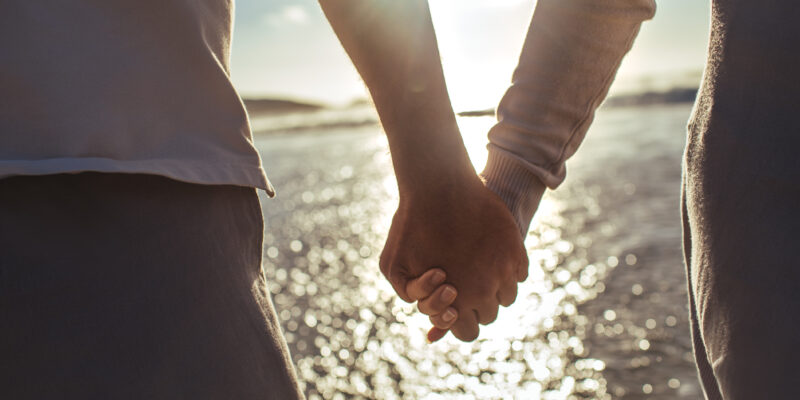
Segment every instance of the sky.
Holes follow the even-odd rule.
[[[232,55],[232,80],[244,97],[276,97],[335,104],[344,104],[367,97],[366,90],[324,17],[316,0],[237,0]],[[510,81],[535,4],[532,0],[429,0],[449,90],[455,111],[494,108]],[[699,0],[657,0],[658,12],[653,20],[645,22],[632,50],[621,65],[612,93],[667,86],[676,79],[681,79],[683,84],[696,84],[705,59],[708,38],[709,6],[707,1]]]

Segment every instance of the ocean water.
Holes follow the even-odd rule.
[[[378,270],[378,259],[398,197],[386,141],[379,129],[359,112],[358,123],[331,123],[264,133],[270,124],[256,121],[256,143],[279,197],[261,200],[266,223],[263,265],[271,293],[308,399],[640,399],[693,399],[702,397],[691,354],[679,213],[680,165],[690,105],[678,105],[601,109],[578,154],[568,162],[567,181],[556,191],[548,192],[534,220],[526,244],[531,262],[529,279],[520,285],[516,304],[501,310],[496,323],[482,328],[480,337],[474,343],[462,343],[450,335],[435,344],[426,343],[427,318],[397,298]],[[485,136],[493,117],[467,117],[459,120],[465,142],[478,171],[486,160]]]

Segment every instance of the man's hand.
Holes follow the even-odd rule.
[[[456,337],[464,341],[471,341],[478,337],[479,329],[478,324],[487,324],[495,321],[499,305],[508,306],[514,302],[517,292],[517,284],[527,277],[528,260],[518,229],[505,204],[476,178],[456,185],[425,194],[417,193],[401,197],[380,262],[381,269],[400,297],[407,301],[415,301],[414,293],[408,293],[408,282],[435,267],[446,271],[446,282],[451,284],[459,291],[453,305],[459,314],[455,323],[443,320],[440,307],[427,309],[420,303],[420,311],[430,315],[432,323],[439,329],[450,328]]]

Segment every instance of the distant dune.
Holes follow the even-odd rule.
[[[319,110],[325,108],[323,105],[282,99],[243,99],[244,103],[248,111],[251,115],[262,114],[281,114],[299,112],[310,112]]]
[[[610,97],[603,103],[603,107],[630,107],[654,105],[684,103],[694,102],[699,88],[673,88],[673,89],[658,92],[654,91],[639,93],[616,95]],[[495,109],[487,109],[485,110],[463,111],[458,113],[459,116],[466,117],[470,117],[491,116],[495,114]]]
[[[652,91],[641,93],[625,95],[612,96],[607,99],[604,104],[605,107],[641,106],[667,104],[694,102],[699,88],[674,88],[669,90],[658,92]]]
[[[487,109],[483,110],[467,111],[458,112],[457,115],[464,117],[470,117],[489,116],[493,116],[495,113],[495,109]]]
[[[378,119],[373,106],[368,100],[360,100],[343,107],[335,107],[317,103],[272,98],[274,99],[243,99],[250,115],[253,129],[260,134],[295,131],[343,129],[378,124]],[[680,87],[662,91],[651,91],[610,96],[603,105],[604,108],[633,107],[693,102],[697,94],[697,88],[689,87]],[[464,117],[479,117],[492,116],[496,113],[493,109],[461,111],[458,115]]]

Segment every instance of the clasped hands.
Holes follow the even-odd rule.
[[[474,341],[479,335],[479,324],[485,325],[495,321],[500,305],[509,306],[516,300],[517,284],[527,278],[528,260],[518,228],[505,203],[476,177],[425,193],[401,193],[399,206],[394,216],[386,244],[380,259],[380,268],[399,296],[407,302],[418,301],[418,309],[429,316],[434,327],[429,334],[429,340],[436,341],[449,330],[461,341]]]

